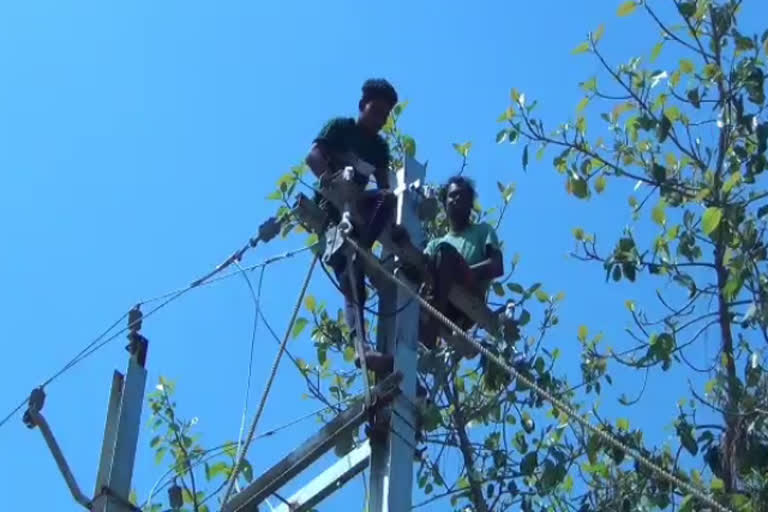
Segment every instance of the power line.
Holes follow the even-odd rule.
[[[204,287],[222,280],[228,279],[241,274],[244,269],[246,272],[265,267],[282,260],[293,257],[301,253],[314,249],[319,244],[314,244],[308,246],[278,254],[258,263],[244,267],[241,269],[223,274],[212,278],[201,283],[196,287]],[[147,304],[164,299],[189,288],[189,285],[172,291],[170,291],[142,301],[137,304],[141,305]]]
[[[237,448],[239,453],[245,428],[245,427],[251,384],[255,341],[260,313],[260,305],[263,281],[266,267],[262,267],[259,277],[258,286],[258,292],[255,292],[251,282],[245,270],[235,261],[235,265],[241,270],[254,302],[254,318],[250,343],[247,378],[243,409],[240,428],[238,436]]]
[[[124,314],[97,337],[89,343],[58,371],[42,383],[40,387],[46,387],[54,381],[110,342],[128,331],[137,323],[151,316],[155,313],[194,288],[206,286],[218,281],[232,277],[241,273],[241,269],[217,277],[211,277],[215,274],[208,273],[209,278],[203,281],[199,279],[191,284],[146,300],[140,301],[137,305],[144,305],[166,299],[162,303],[143,315],[142,318],[126,326],[107,338],[103,338],[121,322],[129,313]],[[278,254],[258,263],[242,269],[247,271],[265,267],[271,264],[294,256],[314,248],[317,244],[308,246]],[[17,413],[26,405],[27,401],[26,397],[6,415],[0,423],[0,429]]]

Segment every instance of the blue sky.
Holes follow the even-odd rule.
[[[617,2],[484,2],[471,7],[465,2],[243,2],[61,2],[33,0],[0,5],[0,177],[0,271],[5,363],[0,376],[0,413],[5,413],[136,301],[186,284],[213,267],[251,236],[276,205],[264,199],[280,176],[303,157],[313,136],[329,116],[355,113],[361,82],[371,76],[386,76],[410,103],[401,126],[417,140],[419,160],[429,160],[429,177],[437,181],[455,172],[459,163],[451,143],[473,141],[468,173],[477,179],[486,204],[497,199],[496,181],[516,183],[517,192],[501,232],[509,252],[520,252],[519,283],[542,281],[548,292],[566,291],[561,324],[548,340],[565,354],[562,370],[577,377],[578,325],[604,331],[615,347],[625,343],[625,299],[647,300],[661,283],[643,277],[637,286],[604,284],[602,268],[569,259],[573,227],[580,225],[613,239],[630,220],[624,191],[580,203],[568,197],[549,157],[521,172],[521,147],[495,145],[496,118],[506,107],[513,86],[542,101],[539,113],[551,126],[572,114],[581,94],[576,85],[597,70],[596,62],[569,52],[603,21],[607,28],[604,43],[613,62],[648,53],[659,37],[644,18],[616,19]],[[231,279],[188,295],[146,322],[143,333],[150,339],[148,389],[163,375],[176,380],[181,414],[198,417],[206,446],[236,437],[239,426],[253,309],[249,293],[241,279]],[[112,369],[125,369],[124,340],[116,340],[50,386],[44,411],[84,491],[92,493]],[[38,432],[25,429],[18,415],[0,430],[5,508],[77,511]],[[672,434],[666,427],[687,384],[678,373],[652,379],[645,397],[630,415],[653,442]],[[307,254],[271,266],[265,276],[263,307],[268,320],[282,333],[310,259]],[[285,363],[261,423],[264,428],[280,425],[317,407],[301,398],[303,383],[293,368]],[[258,473],[319,426],[310,420],[252,447],[251,458]],[[164,469],[154,465],[146,428],[142,433],[133,484],[142,498]],[[276,347],[261,326],[254,372],[254,397],[262,390]],[[296,237],[253,250],[243,263],[248,265],[303,243]],[[328,503],[328,509],[359,505],[362,487],[358,478]],[[325,276],[317,272],[309,290],[335,305],[339,303]],[[642,385],[634,374],[613,373],[618,388],[630,394]],[[766,19],[767,7],[747,4],[748,20]],[[294,353],[311,355],[311,345],[305,337],[290,345]],[[629,415],[606,397],[610,416]],[[677,62],[672,50],[662,58]]]

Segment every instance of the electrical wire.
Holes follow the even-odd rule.
[[[44,388],[113,340],[130,330],[134,325],[128,325],[106,339],[104,339],[119,323],[127,317],[129,313],[125,313],[97,337],[89,343],[65,365],[42,383],[39,387]],[[145,305],[165,299],[161,304],[144,314],[136,323],[148,318],[158,311],[194,288],[202,287],[241,274],[240,270],[215,277],[211,276],[208,280],[192,284],[139,302],[138,305]],[[247,271],[265,267],[273,263],[286,259],[315,248],[318,244],[308,246],[278,254],[256,264],[242,268]],[[0,429],[17,413],[26,405],[28,398],[26,397],[5,416],[0,423]]]
[[[245,455],[254,436],[257,425],[263,411],[278,369],[285,347],[286,346],[302,303],[316,264],[319,258],[316,253],[313,259],[299,295],[298,299],[294,307],[291,318],[281,345],[274,362],[255,417],[251,425],[250,431],[231,476],[222,504],[226,503],[232,492],[240,470],[241,462]]]
[[[268,258],[258,263],[241,268],[246,271],[251,271],[265,267],[282,260],[290,258],[302,253],[313,249],[319,245],[319,242],[308,246],[278,254]],[[204,287],[222,280],[228,279],[241,274],[243,270],[237,270],[231,272],[225,273],[219,276],[213,277],[199,284],[198,287]],[[141,305],[147,304],[164,299],[188,288],[186,285],[185,287],[170,291],[142,301],[137,304]]]
[[[245,428],[249,399],[252,376],[254,351],[256,335],[260,316],[260,307],[263,282],[266,267],[262,267],[259,275],[258,288],[258,292],[255,291],[247,273],[237,261],[233,263],[240,269],[245,280],[254,302],[254,317],[250,345],[246,386],[240,429],[238,435],[237,450],[240,451],[243,436]]]

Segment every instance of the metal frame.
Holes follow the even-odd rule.
[[[291,452],[241,491],[233,496],[222,506],[222,512],[247,512],[256,511],[259,504],[304,470],[334,446],[338,439],[351,433],[368,419],[369,412],[361,401],[357,401],[345,411],[334,418],[319,431]],[[396,372],[385,379],[371,390],[374,409],[380,407],[388,402],[399,393],[399,385],[402,379],[401,373]]]
[[[420,307],[418,301],[411,301],[404,291],[390,284],[380,290],[379,317],[377,337],[379,349],[394,356],[395,369],[403,374],[401,393],[392,404],[389,416],[389,434],[383,442],[372,444],[370,483],[370,499],[369,512],[410,512],[412,501],[413,465],[416,433],[415,429],[418,422],[417,411],[410,405],[416,402],[419,318]],[[409,185],[424,181],[426,168],[412,158],[406,158],[405,166],[396,173],[397,183],[397,201],[396,222],[405,228],[412,243],[418,247],[424,238],[418,213],[418,199]],[[390,312],[401,308],[400,312],[394,317]]]
[[[275,508],[275,512],[307,512],[369,466],[370,462],[371,446],[368,440],[347,454],[287,500],[288,504],[284,503]]]

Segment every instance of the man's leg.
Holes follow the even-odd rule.
[[[395,196],[388,192],[380,190],[369,190],[364,192],[358,204],[359,210],[365,221],[362,231],[358,236],[360,244],[369,249],[370,249],[387,226],[392,223],[394,215],[396,203]]]
[[[474,285],[471,271],[465,260],[452,245],[445,243],[440,243],[437,248],[432,263],[432,277],[431,304],[438,310],[464,330],[472,324],[466,317],[449,302],[448,298],[451,287],[457,284],[466,286],[472,289]],[[427,311],[423,311],[421,323],[422,334],[421,339],[422,343],[430,349],[435,348],[441,325],[440,321]]]

